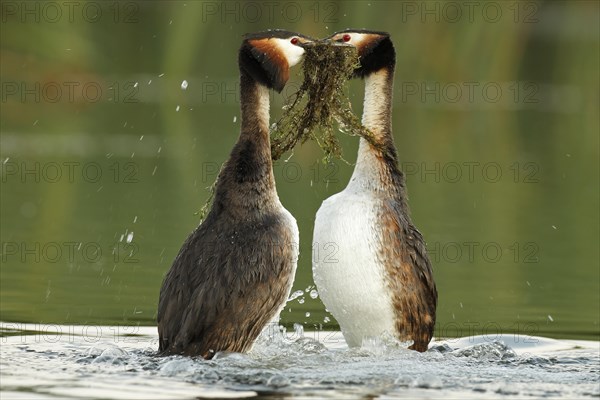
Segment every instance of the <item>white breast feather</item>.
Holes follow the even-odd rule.
[[[342,192],[327,199],[318,211],[316,217],[313,241],[313,273],[320,297],[327,308],[337,320],[348,345],[352,347],[361,346],[363,338],[378,336],[385,332],[394,334],[394,312],[389,291],[384,280],[384,270],[378,259],[377,248],[374,238],[377,234],[376,219],[373,201],[366,195],[346,189]]]
[[[356,166],[350,182],[345,190],[324,201],[316,216],[313,240],[313,275],[322,301],[339,323],[343,334],[349,346],[361,346],[363,338],[378,336],[386,332],[395,335],[395,315],[392,303],[392,294],[385,281],[384,265],[380,259],[378,253],[382,240],[376,213],[377,204],[373,197],[373,190],[381,190],[378,168],[378,162],[366,140],[361,138]],[[363,124],[377,134],[384,127],[380,125],[380,110],[386,106],[385,99],[379,94],[387,83],[386,71],[369,75],[365,80],[365,93],[363,117]],[[362,35],[355,40],[363,40]]]

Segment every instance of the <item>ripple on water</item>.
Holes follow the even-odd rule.
[[[273,393],[332,398],[384,395],[388,398],[424,398],[437,397],[482,398],[595,397],[599,395],[600,360],[598,343],[589,343],[578,350],[573,343],[536,337],[528,346],[519,338],[502,337],[494,341],[486,341],[481,336],[434,343],[428,352],[420,353],[406,349],[411,343],[402,343],[387,337],[366,340],[361,348],[347,349],[339,333],[306,332],[298,328],[292,333],[278,328],[264,333],[249,354],[219,352],[212,361],[179,356],[159,357],[155,353],[156,337],[154,329],[134,338],[107,338],[91,344],[82,337],[70,336],[51,342],[32,339],[29,335],[4,337],[1,354],[2,376],[0,384],[5,399],[16,393],[36,398],[152,398],[242,397]]]

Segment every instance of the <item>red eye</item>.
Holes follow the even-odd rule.
[[[297,37],[294,37],[289,41],[294,45],[298,44],[299,40]]]
[[[351,35],[347,34],[344,34],[342,39],[343,39],[344,42],[347,42],[351,40]]]

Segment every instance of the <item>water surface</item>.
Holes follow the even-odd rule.
[[[382,339],[368,341],[359,349],[347,349],[339,332],[302,332],[301,328],[285,334],[276,329],[266,330],[249,354],[219,354],[211,361],[177,356],[155,357],[157,337],[155,328],[104,326],[61,326],[17,325],[4,323],[2,327],[1,382],[2,398],[52,399],[61,398],[104,399],[146,399],[249,398],[464,398],[494,399],[527,398],[597,398],[600,394],[600,346],[598,342],[557,340],[526,335],[480,336],[434,342],[428,352],[420,353],[405,349],[405,345]]]

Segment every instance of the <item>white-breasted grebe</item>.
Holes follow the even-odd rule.
[[[403,341],[413,340],[412,350],[426,351],[432,336],[436,318],[437,292],[424,240],[410,219],[404,175],[398,166],[398,159],[392,136],[391,121],[395,51],[389,33],[363,30],[347,30],[332,35],[329,40],[357,47],[360,64],[354,75],[365,79],[365,92],[362,124],[373,133],[373,145],[361,137],[356,165],[349,184],[343,191],[325,200],[316,215],[312,247],[318,251],[313,258],[313,275],[322,301],[338,322],[349,346],[360,346],[364,338],[380,336],[386,332]],[[331,248],[335,248],[335,253],[331,255]]]

